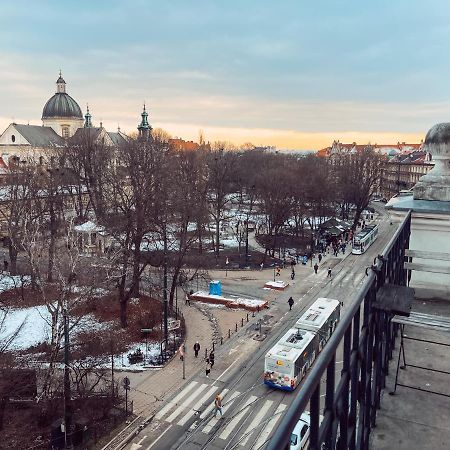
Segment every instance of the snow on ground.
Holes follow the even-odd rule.
[[[195,297],[202,299],[206,300],[211,299],[211,303],[208,304],[216,306],[218,301],[220,307],[224,305],[231,308],[235,307],[250,308],[255,308],[259,307],[262,308],[266,306],[267,302],[263,300],[238,297],[230,295],[226,297],[220,295],[210,294],[205,291],[198,291],[191,295],[195,298]]]
[[[133,344],[127,351],[121,354],[114,357],[114,365],[115,369],[119,370],[130,371],[141,371],[147,368],[156,366],[150,366],[149,362],[156,359],[160,356],[161,352],[161,348],[159,343],[148,343],[146,352],[146,342],[141,343]],[[144,356],[144,361],[133,364],[130,363],[128,359],[128,353],[134,353],[137,349],[141,350]]]
[[[0,293],[6,291],[11,290],[15,288],[19,288],[23,286],[27,286],[30,283],[31,279],[29,276],[17,276],[3,275],[0,279]]]
[[[0,341],[8,339],[23,323],[21,330],[10,346],[10,350],[23,350],[41,343],[49,342],[51,334],[51,317],[50,313],[45,305],[18,309],[10,309],[7,313],[6,319],[0,331]],[[108,327],[108,323],[100,323],[96,321],[93,315],[88,315],[81,318],[74,330],[78,331],[87,330],[104,329]]]
[[[264,289],[267,289],[284,290],[288,285],[289,284],[283,281],[267,281],[264,286]]]
[[[50,318],[50,314],[45,306],[34,307],[12,310],[7,313],[6,319],[0,331],[0,341],[8,339],[23,323],[21,331],[11,345],[11,349],[16,350],[25,349],[48,340],[49,335],[48,331],[49,327],[47,322]]]

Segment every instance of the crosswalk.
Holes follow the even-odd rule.
[[[254,393],[242,393],[236,390],[222,389],[217,385],[192,381],[156,414],[155,418],[162,422],[189,428],[190,432],[196,431],[207,435],[214,434],[217,439],[224,441],[236,440],[237,447],[258,449],[263,448],[273,430],[287,408],[287,405],[273,399],[269,399],[264,396],[258,396]],[[215,417],[214,398],[218,394],[222,397],[223,418],[219,414]]]

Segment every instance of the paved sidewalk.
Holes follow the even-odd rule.
[[[241,310],[230,310],[226,308],[211,308],[200,304],[189,306],[181,304],[180,308],[184,314],[187,333],[187,351],[185,367],[186,381],[182,378],[183,364],[177,355],[163,369],[152,369],[139,373],[132,373],[122,372],[116,375],[118,379],[128,377],[131,382],[130,400],[132,400],[135,414],[147,417],[153,414],[164,402],[170,396],[198,371],[204,370],[204,354],[205,348],[210,349],[213,339],[217,340],[222,335],[225,341],[228,337],[228,328],[233,332],[236,323],[240,324],[242,318],[246,322],[247,311]],[[265,282],[273,278],[273,268],[269,268],[262,270],[228,270],[227,277],[222,270],[210,271],[211,277],[221,280],[224,292],[246,295],[271,301],[283,296],[289,297],[289,289],[285,291],[261,290]],[[282,269],[280,279],[289,283],[293,286],[312,273],[311,261],[304,265],[298,263],[295,267],[296,276],[294,282],[290,279],[291,270],[290,263],[286,268]],[[320,266],[319,275],[329,266],[333,267],[350,254],[349,246],[345,255],[340,254],[338,258],[325,254]],[[193,357],[193,346],[198,339],[201,348],[198,359]],[[249,320],[257,320],[250,313]],[[317,256],[312,263],[318,262]]]
[[[164,402],[165,398],[173,392],[183,384],[183,364],[179,356],[175,356],[163,369],[152,369],[139,373],[120,373],[117,378],[128,376],[131,382],[130,400],[133,400],[134,414],[148,416],[154,413],[160,406]],[[190,378],[199,368],[199,366],[203,367],[203,360],[201,356],[205,346],[212,342],[213,331],[213,327],[207,317],[195,307],[189,307],[181,304],[181,309],[185,318],[187,333],[187,342],[186,346],[187,350],[187,355],[185,365],[186,379]],[[192,348],[197,339],[202,347],[200,353],[199,358],[194,358]]]

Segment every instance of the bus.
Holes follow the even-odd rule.
[[[297,387],[334,331],[339,320],[341,303],[337,300],[325,298],[318,298],[304,314],[299,318],[295,324],[268,352],[265,357],[264,374],[264,383],[271,387],[283,390],[292,391]]]
[[[337,300],[329,298],[318,298],[316,302],[299,318],[294,327],[305,330],[318,334],[319,344],[319,351],[321,350],[333,333],[336,327],[340,317],[341,302]]]
[[[352,245],[352,254],[361,254],[365,252],[375,240],[378,234],[378,225],[372,224],[364,227],[361,231],[354,235]]]

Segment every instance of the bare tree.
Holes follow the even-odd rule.
[[[232,187],[231,178],[237,163],[237,154],[231,151],[235,149],[222,142],[217,142],[207,156],[208,174],[208,203],[210,208],[210,212],[215,222],[215,251],[217,261],[219,257],[220,239],[220,225],[224,218],[226,206],[230,201],[232,196]]]

